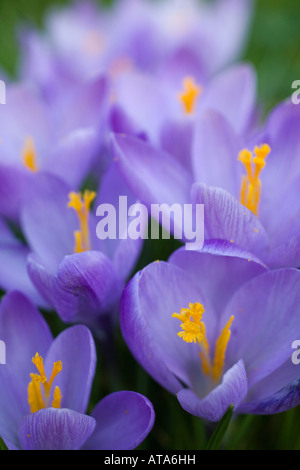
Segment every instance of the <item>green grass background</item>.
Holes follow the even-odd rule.
[[[144,393],[153,402],[156,412],[156,421],[153,431],[139,448],[143,449],[169,450],[184,449],[203,449],[214,427],[184,412],[174,397],[160,387],[135,363],[122,339],[119,331],[116,331],[115,352],[99,350],[100,359],[91,398],[91,406],[107,393],[117,390],[129,389]],[[267,111],[281,100],[291,96],[291,85],[294,80],[300,79],[300,7],[299,0],[257,0],[248,45],[241,59],[249,61],[253,64],[257,72],[258,82],[258,98]],[[299,407],[288,412],[270,416],[240,416],[233,420],[223,442],[223,449],[262,449],[266,450],[289,449],[300,449],[300,435],[299,431],[300,413]],[[19,54],[16,36],[16,27],[26,20],[42,28],[44,15],[48,7],[54,5],[72,3],[66,0],[0,0],[0,65],[13,79],[16,75]],[[160,244],[148,246],[142,255],[140,263],[144,264],[158,258],[163,259],[176,247],[175,243]],[[66,327],[57,318],[53,321],[53,316],[45,314],[55,335]],[[108,6],[111,0],[99,2]]]

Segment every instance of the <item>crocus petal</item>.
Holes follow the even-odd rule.
[[[95,426],[95,421],[92,417],[67,409],[59,409],[49,408],[38,411],[32,415],[25,416],[20,426],[19,432],[22,449],[27,450],[79,450],[89,437],[93,431]]]
[[[135,138],[122,136],[115,136],[112,138],[113,146],[113,151],[122,174],[129,187],[138,199],[149,208],[153,204],[165,204],[169,207],[175,204],[183,205],[190,202],[191,175],[174,159],[168,154],[161,151],[157,150],[149,144]],[[176,226],[176,219],[173,224]],[[164,207],[161,212],[165,212]]]
[[[271,152],[268,157],[266,170],[263,173],[263,183],[266,187],[268,192],[274,188],[282,187],[284,185],[289,185],[295,178],[299,177],[299,165],[298,163],[300,151],[299,127],[300,125],[300,108],[289,101],[286,101],[276,106],[269,116],[266,124],[264,137],[271,147]],[[276,198],[276,190],[274,195]]]
[[[208,395],[201,399],[191,390],[187,389],[183,389],[176,395],[182,407],[188,412],[196,416],[204,418],[214,422],[219,421],[231,404],[234,405],[234,409],[238,408],[239,406],[244,400],[247,394],[247,377],[243,362],[242,360],[241,360],[225,373],[223,377],[222,383],[212,390]]]
[[[188,307],[189,303],[201,302],[205,307],[205,320],[208,338],[210,338],[214,328],[215,315],[206,297],[194,281],[181,269],[176,266],[161,261],[152,263],[141,272],[136,274],[124,290],[121,301],[120,310],[120,320],[123,337],[134,356],[148,372],[152,377],[173,393],[177,393],[182,388],[179,381],[180,380],[190,385],[196,379],[195,375],[199,368],[199,351],[197,345],[185,343],[177,334],[180,329],[178,321],[171,316],[175,312],[179,313],[181,308]]]
[[[126,391],[121,391],[110,394],[100,401],[91,414],[97,423],[94,433],[86,443],[84,448],[90,450],[130,450],[134,449],[144,440],[151,430],[153,426],[155,418],[154,410],[150,401],[142,395],[134,392]]]
[[[211,187],[201,184],[195,184],[192,189],[192,198],[195,203],[204,204],[205,212],[205,225],[205,239],[223,239],[231,242],[246,250],[252,252],[263,260],[268,255],[268,238],[266,233],[258,218],[229,193],[222,189],[217,187]]]
[[[40,263],[36,256],[31,252],[27,257],[27,271],[31,281],[35,287],[46,303],[46,308],[54,308],[54,304],[53,297],[54,299],[53,286],[55,276],[48,271],[43,264]]]
[[[16,222],[19,222],[20,213],[20,209],[22,201],[32,177],[32,174],[24,168],[19,168],[16,166],[11,166],[1,163],[0,166],[0,214]]]
[[[299,387],[300,383],[299,377],[292,382],[287,385],[277,392],[258,401],[243,404],[240,409],[240,412],[244,413],[261,414],[263,415],[268,414],[280,413],[286,411],[299,405],[300,401]]]
[[[0,247],[0,287],[6,291],[17,290],[22,292],[26,295],[38,306],[44,308],[49,308],[49,305],[41,295],[32,283],[26,268],[27,264],[27,257],[29,252],[28,248],[20,244],[19,246],[9,247]]]
[[[115,135],[112,139],[114,152],[120,169],[128,185],[139,200],[150,205],[152,203],[182,203],[189,202],[189,194],[191,178],[184,168],[175,161],[166,153],[157,150],[149,144],[135,138]]]
[[[217,186],[229,192],[236,197],[239,197],[240,187],[242,176],[242,165],[238,160],[238,155],[242,147],[241,141],[234,130],[225,117],[216,111],[212,110],[207,110],[200,114],[195,123],[195,130],[192,153],[192,161],[195,181],[212,186]]]
[[[57,146],[53,150],[51,156],[45,163],[43,170],[48,171],[62,178],[68,185],[74,189],[79,188],[90,170],[94,160],[97,141],[97,132],[92,128],[83,128],[72,131],[59,141]]]
[[[108,256],[112,261],[121,279],[127,279],[135,265],[142,248],[143,243],[143,239],[139,238],[135,240],[128,236],[121,234],[122,229],[128,232],[128,228],[130,224],[132,217],[128,216],[128,212],[131,205],[135,204],[137,200],[128,187],[115,162],[113,162],[103,176],[97,196],[95,207],[97,207],[101,204],[111,204],[116,211],[117,225],[116,229],[119,233],[115,239],[107,238],[103,240],[92,243],[92,246],[98,249]],[[141,225],[140,230],[141,234],[147,233],[146,230],[148,222],[148,213],[145,217],[140,213]],[[126,199],[126,210],[121,215],[120,196]],[[120,226],[120,220],[122,215],[127,216],[123,229]]]
[[[199,111],[205,109],[214,109],[227,118],[235,132],[239,135],[243,135],[249,128],[254,113],[256,97],[256,78],[253,68],[247,64],[239,64],[231,67],[222,72],[212,79],[204,90],[203,94],[199,101]]]
[[[298,270],[291,268],[269,271],[257,276],[242,286],[235,294],[229,302],[224,313],[224,322],[231,314],[235,317],[231,327],[231,339],[228,345],[227,352],[228,364],[235,362],[238,357],[243,358],[247,372],[249,388],[266,377],[281,366],[285,361],[291,358],[291,346],[295,338],[295,331],[299,331],[300,323],[299,309],[300,301],[300,274]]]
[[[170,108],[168,92],[155,77],[147,74],[136,73],[131,71],[130,73],[124,73],[117,78],[116,83],[116,99],[119,105],[128,113],[129,117],[139,128],[140,132],[145,132],[153,144],[158,144],[161,126],[168,115]]]
[[[38,173],[35,177],[30,188],[25,193],[21,216],[23,230],[28,243],[31,249],[45,266],[54,274],[58,265],[65,255],[73,252],[74,244],[74,232],[78,227],[78,222],[74,210],[68,207],[70,189],[64,182],[55,176],[45,173]]]
[[[267,263],[270,268],[287,267],[294,267],[296,268],[300,266],[300,235],[292,237],[284,243],[274,248],[269,254],[266,260]]]
[[[120,296],[122,285],[115,270],[113,263],[104,255],[100,252],[94,251],[76,253],[65,257],[59,266],[54,284],[54,304],[58,313],[65,322],[78,321],[88,322],[102,314],[107,313]]]
[[[44,355],[51,344],[52,336],[49,327],[37,309],[25,295],[16,291],[12,291],[3,297],[0,307],[0,336],[6,345],[7,365],[26,385],[30,379],[30,373],[34,371],[34,366],[31,360],[38,351],[40,355]]]
[[[0,364],[0,381],[1,385],[0,390],[0,413],[1,417],[0,424],[0,436],[4,439],[8,439],[16,448],[20,447],[18,432],[18,429],[23,416],[29,412],[29,406],[27,402],[27,387],[7,366]],[[28,375],[28,383],[30,379]],[[2,334],[0,328],[0,335]]]
[[[160,141],[162,149],[164,150],[177,159],[181,165],[191,171],[191,149],[193,140],[194,124],[193,120],[185,119],[169,119],[164,122],[161,131]]]
[[[74,130],[82,128],[93,128],[97,134],[97,142],[99,145],[103,137],[103,129],[104,122],[108,109],[108,101],[109,85],[105,76],[98,76],[97,77],[83,82],[80,86],[76,87],[66,98],[61,100],[61,105],[57,111],[57,119],[60,127],[58,135],[63,137]]]
[[[220,316],[231,297],[239,287],[249,280],[266,270],[266,268],[257,260],[249,259],[250,254],[239,249],[230,243],[225,241],[212,240],[205,244],[203,248],[198,252],[182,249],[175,251],[170,257],[169,262],[174,263],[190,274],[201,290],[203,290],[212,303],[216,314]]]
[[[88,402],[95,370],[96,358],[95,346],[93,338],[88,328],[82,325],[76,325],[65,330],[52,342],[45,361],[45,367],[46,375],[51,375],[53,363],[57,361],[62,361],[62,371],[55,377],[55,385],[58,385],[62,394],[62,400],[61,404],[62,408],[67,408],[84,413],[86,409]]]
[[[260,381],[256,383],[249,389],[246,401],[242,405],[242,410],[256,410],[260,409],[262,413],[264,408],[263,403],[270,405],[272,405],[272,396],[274,399],[274,410],[278,403],[280,407],[290,408],[289,404],[291,396],[295,407],[298,394],[298,401],[300,396],[294,388],[299,378],[299,364],[293,362],[292,354],[296,351],[298,359],[298,351],[290,347],[290,357],[277,368]],[[284,395],[286,392],[287,400],[285,405],[284,401]]]
[[[52,134],[50,117],[45,104],[41,99],[38,93],[33,87],[22,84],[14,84],[7,87],[6,105],[0,109],[0,122],[2,138],[1,147],[1,155],[6,157],[8,161],[13,162],[18,166],[22,167],[22,152],[26,138],[31,137],[34,139],[36,151],[39,159],[39,164],[46,154],[47,155]]]

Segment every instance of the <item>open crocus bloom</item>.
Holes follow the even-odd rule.
[[[181,249],[173,254],[168,262],[154,262],[135,275],[124,291],[121,303],[121,325],[124,338],[135,357],[154,379],[177,397],[182,407],[191,414],[217,422],[232,403],[236,412],[271,414],[289,409],[299,403],[298,382],[299,372],[291,359],[291,346],[299,329],[299,300],[300,274],[298,270],[291,268],[269,271],[247,253],[237,249],[229,243],[219,241],[207,243],[201,253]]]
[[[270,267],[300,266],[299,223],[299,167],[297,163],[299,154],[299,131],[300,113],[298,107],[288,103],[282,103],[273,110],[263,128],[251,136],[238,135],[224,114],[212,109],[206,109],[198,116],[193,139],[191,168],[182,161],[176,161],[171,154],[133,137],[114,136],[113,141],[118,166],[127,182],[140,200],[149,206],[153,203],[165,204],[204,204],[205,218],[205,239],[223,239],[253,253]]]
[[[151,431],[154,421],[154,413],[152,405],[147,398],[137,393],[128,391],[115,392],[107,396],[97,404],[90,416],[86,414],[96,363],[96,354],[93,338],[87,327],[79,325],[64,330],[57,338],[53,339],[46,322],[30,301],[22,294],[15,290],[3,297],[0,308],[0,335],[6,346],[6,364],[0,367],[0,434],[10,449],[39,450],[117,449],[132,449],[138,446]]]
[[[31,184],[32,176],[40,171],[46,171],[58,176],[75,188],[79,188],[91,170],[100,147],[103,142],[107,111],[108,82],[102,75],[80,85],[71,93],[66,93],[53,108],[47,104],[35,87],[23,83],[8,85],[7,90],[7,103],[5,107],[0,109],[0,125],[1,129],[0,142],[0,214],[18,222],[20,205],[27,186]]]

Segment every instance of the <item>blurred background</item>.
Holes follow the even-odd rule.
[[[241,59],[251,62],[257,71],[258,83],[258,98],[267,112],[281,100],[291,96],[291,85],[294,80],[300,80],[300,30],[299,26],[300,12],[299,0],[256,0],[255,10],[247,47]],[[102,396],[115,390],[122,389],[134,390],[144,394],[153,402],[157,417],[154,429],[140,447],[142,449],[170,450],[183,449],[203,449],[214,427],[184,412],[174,397],[157,385],[134,361],[123,342],[119,332],[116,332],[116,364],[106,363],[105,358],[99,361],[98,370],[94,385],[90,408]],[[300,409],[296,408],[288,412],[271,416],[240,416],[233,420],[223,442],[223,449],[262,449],[266,450],[289,449],[300,449],[300,435],[299,431]],[[44,16],[50,6],[71,4],[70,0],[0,0],[0,67],[12,80],[16,75],[19,53],[16,31],[21,24],[25,22],[42,29]],[[164,246],[153,246],[153,251],[142,257],[143,264],[158,258],[166,259],[169,253],[164,251]],[[65,326],[48,318],[54,333],[62,330]],[[108,8],[113,0],[98,0],[103,7]],[[169,252],[176,248],[175,242],[167,246]]]
[[[247,49],[241,59],[250,61],[255,66],[258,76],[258,92],[260,101],[264,103],[268,110],[281,100],[291,95],[291,83],[295,80],[300,78],[300,30],[299,26],[300,12],[299,0],[255,0],[255,11]],[[18,60],[18,47],[16,35],[16,27],[25,21],[42,28],[44,14],[50,6],[71,4],[71,0],[0,0],[0,19],[1,31],[0,64],[13,78]],[[99,4],[107,8],[116,0],[98,0]]]

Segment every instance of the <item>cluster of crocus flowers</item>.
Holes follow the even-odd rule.
[[[116,2],[110,10],[101,11],[93,2],[80,0],[62,11],[52,11],[47,17],[43,39],[36,30],[22,30],[20,82],[7,85],[7,104],[0,108],[0,286],[5,293],[0,305],[0,338],[7,346],[7,364],[0,366],[0,435],[10,449],[135,449],[153,428],[155,413],[150,398],[134,391],[117,391],[106,396],[89,412],[90,397],[97,359],[95,341],[113,340],[116,323],[120,322],[123,338],[138,363],[163,387],[176,396],[181,406],[189,413],[214,422],[220,420],[231,404],[235,413],[269,414],[284,411],[299,404],[298,373],[291,361],[291,345],[299,328],[300,256],[299,140],[300,109],[286,102],[279,104],[262,123],[256,100],[256,75],[251,64],[234,63],[246,37],[252,0],[219,0],[211,4],[194,0],[136,1]],[[119,196],[126,196],[131,203],[181,205],[205,204],[205,240],[203,248],[193,251],[183,246],[166,261],[154,261],[134,272],[143,249],[143,240],[126,237],[100,239],[97,235],[97,207],[102,203],[115,205]],[[39,309],[57,316],[66,326],[54,339]]]

